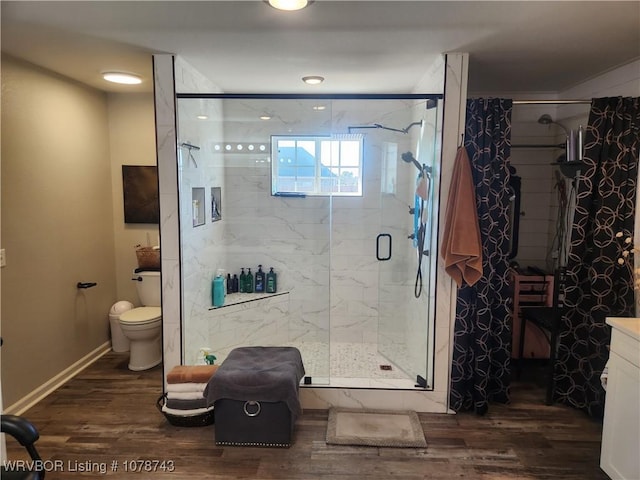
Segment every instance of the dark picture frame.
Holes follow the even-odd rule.
[[[157,166],[144,166],[122,165],[123,192],[124,208],[124,223],[155,224],[159,224],[159,203],[158,180]]]

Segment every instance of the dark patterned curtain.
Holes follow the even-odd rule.
[[[467,101],[464,145],[470,159],[475,189],[482,245],[483,263],[483,277],[472,286],[464,285],[458,289],[454,334],[453,355],[450,395],[450,405],[453,410],[474,410],[479,414],[485,414],[490,401],[505,403],[509,400],[511,338],[511,298],[508,271],[509,237],[509,195],[508,191],[512,101],[505,99],[476,99]]]
[[[610,329],[605,322],[606,316],[634,316],[633,255],[623,258],[623,251],[631,249],[625,239],[633,236],[637,176],[640,147],[640,98],[616,98],[593,99],[585,135],[584,166],[578,179],[578,189],[568,262],[565,301],[568,311],[562,320],[555,374],[555,396],[559,401],[587,411],[590,415],[602,417],[604,408],[604,392],[601,385],[600,376],[609,357]]]

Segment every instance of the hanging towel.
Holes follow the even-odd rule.
[[[441,251],[441,255],[445,263],[445,270],[456,282],[459,288],[465,282],[470,286],[476,283],[482,276],[482,245],[480,235],[478,215],[475,199],[475,192],[470,163],[465,146],[460,146],[456,155],[448,200]]]

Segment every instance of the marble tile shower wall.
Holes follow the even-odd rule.
[[[363,197],[318,197],[296,198],[272,196],[270,158],[268,153],[214,153],[213,144],[220,141],[267,142],[271,134],[281,134],[253,124],[219,122],[225,129],[189,133],[189,141],[204,147],[198,157],[207,165],[204,170],[184,161],[180,170],[182,191],[189,192],[192,186],[223,185],[222,220],[203,228],[190,225],[189,202],[182,202],[182,256],[184,277],[183,298],[185,361],[195,362],[200,346],[211,346],[222,355],[235,346],[252,344],[315,343],[341,342],[358,343],[378,343],[378,327],[381,310],[391,318],[407,317],[405,310],[411,299],[415,252],[408,239],[410,219],[407,207],[413,200],[416,171],[401,162],[397,171],[399,190],[385,200],[383,221],[381,206],[381,167],[384,141],[398,143],[399,152],[416,149],[410,137],[380,130],[365,137]],[[271,266],[278,274],[278,290],[290,293],[277,301],[261,301],[241,307],[226,307],[221,310],[210,310],[210,278],[218,267],[232,274],[239,274],[242,267],[250,267],[254,273],[260,263],[266,271]],[[376,257],[376,236],[383,231],[392,234],[394,241],[393,262],[388,262],[382,272]],[[361,105],[358,113],[365,122],[334,111],[336,131],[347,130],[347,125],[386,121],[378,112],[368,112]],[[406,350],[406,334],[393,341],[397,348]],[[405,118],[385,119],[392,124],[403,125],[410,123],[405,113]],[[395,323],[393,330],[409,328]],[[379,295],[380,281],[384,290],[383,297]],[[253,332],[260,332],[260,338],[252,338]],[[406,219],[399,227],[397,219]]]
[[[223,160],[213,154],[213,138],[220,134],[216,129],[216,123],[211,124],[194,120],[197,113],[188,102],[183,102],[179,111],[179,144],[185,142],[198,146],[200,150],[189,150],[185,148],[178,148],[178,175],[180,186],[180,223],[181,239],[182,293],[184,355],[187,363],[196,363],[199,348],[210,346],[211,332],[209,309],[211,305],[211,284],[212,278],[218,268],[224,268],[222,260],[225,256],[226,248],[223,241],[226,227],[223,221],[211,222],[211,187],[221,187],[223,194],[226,190]],[[204,189],[204,225],[193,226],[192,200],[192,188]],[[222,117],[221,102],[211,101],[208,105],[208,115]]]
[[[238,273],[241,267],[251,267],[253,272],[259,263],[265,268],[273,266],[278,275],[278,289],[289,292],[289,320],[287,341],[292,342],[326,342],[330,341],[377,343],[379,266],[375,256],[376,236],[381,231],[380,196],[380,146],[367,138],[365,145],[364,197],[332,197],[283,198],[271,196],[270,169],[268,158],[243,155],[227,155],[225,172],[227,193],[225,241],[226,247],[226,269]],[[407,217],[406,203],[401,201],[391,215],[397,217],[400,211]],[[399,262],[399,267],[406,278],[406,264]],[[407,231],[391,233],[406,237]]]
[[[289,330],[280,339],[284,342],[302,341],[315,342],[328,342],[329,323],[330,213],[330,199],[326,197],[288,198],[271,196],[270,165],[267,153],[264,158],[252,156],[227,156],[226,178],[227,194],[225,243],[227,247],[226,264],[230,272],[239,274],[241,267],[250,267],[254,274],[259,263],[266,269],[273,267],[278,276],[278,291],[288,291]]]

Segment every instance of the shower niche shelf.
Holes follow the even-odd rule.
[[[218,307],[210,306],[207,310],[218,310],[237,305],[253,303],[255,302],[289,294],[288,290],[283,292],[269,293],[234,293],[226,295],[224,305]]]

